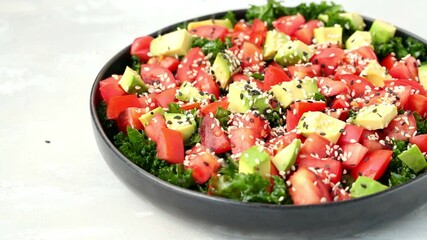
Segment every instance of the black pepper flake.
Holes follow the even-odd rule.
[[[174,119],[181,119],[181,116],[179,115],[175,116],[174,115]]]
[[[49,140],[45,140],[45,143],[50,144],[52,142]]]
[[[377,113],[377,109],[375,108],[373,111],[373,113]]]
[[[350,85],[354,85],[354,80],[351,80],[350,83]]]
[[[203,161],[203,164],[208,167],[209,165],[209,163],[205,161]]]
[[[307,56],[308,54],[308,53],[304,51],[302,52],[303,56]]]
[[[242,101],[244,96],[243,93],[240,93],[240,98]]]
[[[381,114],[377,113],[377,114],[381,119],[383,116]]]
[[[368,162],[370,158],[368,157],[362,160],[365,162]]]
[[[258,112],[254,112],[254,116],[257,117],[259,116],[259,113]]]
[[[366,184],[363,184],[362,182],[361,187],[365,189],[367,188]]]
[[[327,134],[324,132],[320,132],[320,134],[321,136],[325,136]]]
[[[168,119],[167,124],[172,124],[172,122],[173,121],[169,120]]]
[[[342,133],[344,132],[344,129],[340,129],[339,132]]]
[[[298,88],[302,88],[302,86],[303,85],[299,84],[295,86]]]
[[[178,95],[181,96],[184,94],[180,91],[178,91]]]
[[[151,111],[150,114],[153,115],[154,115],[154,112]]]
[[[254,123],[254,119],[252,118],[250,118],[249,121],[250,123]]]

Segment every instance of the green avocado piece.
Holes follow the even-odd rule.
[[[234,113],[246,113],[250,108],[250,101],[249,96],[246,90],[245,91],[245,86],[247,83],[246,83],[242,81],[238,82],[233,82],[233,83],[229,85],[229,91],[227,95],[229,103],[228,110],[229,110]]]
[[[188,82],[184,82],[177,91],[175,96],[178,100],[187,102],[197,100],[202,100],[210,98],[210,94],[199,91],[199,89],[194,86],[193,85],[192,83]]]
[[[246,149],[243,153],[242,151],[241,156],[239,160],[239,173],[243,173],[247,174],[258,173],[262,176],[267,178],[270,174],[270,169],[271,165],[270,160],[270,155],[261,147],[257,146],[253,146],[253,147]]]
[[[359,176],[355,182],[353,184],[350,190],[350,196],[353,198],[357,198],[366,196],[380,192],[388,189],[388,187],[376,181],[371,178],[364,176]]]
[[[384,80],[391,79],[392,79],[392,76],[388,74],[388,72],[386,68],[382,66],[375,60],[370,60],[367,66],[366,65],[360,74],[360,75],[370,82],[376,87],[384,87]]]
[[[141,116],[139,119],[143,124],[145,126],[149,124],[152,119],[153,119],[155,115],[159,114],[164,115],[164,111],[163,111],[162,107],[158,107],[142,115]]]
[[[182,114],[176,113],[165,113],[164,115],[167,127],[170,129],[175,130],[181,132],[184,141],[185,141],[195,132],[196,128],[196,123],[193,116],[191,115]]]
[[[310,59],[314,54],[314,50],[304,43],[298,40],[294,40],[296,41],[289,41],[287,42],[279,49],[274,57],[274,61],[275,61],[283,66],[293,65],[299,63],[305,63],[309,61]]]
[[[417,145],[412,145],[408,150],[404,151],[400,154],[398,156],[399,159],[403,162],[411,169],[416,173],[417,173],[423,170],[427,167],[427,163],[425,158],[421,151],[420,150]]]
[[[345,12],[347,13],[342,13],[338,15],[341,17],[349,20],[351,25],[353,26],[353,29],[362,30],[365,28],[366,24],[365,24],[363,19],[359,14],[351,12]]]
[[[355,31],[347,40],[345,44],[346,49],[347,49],[351,50],[359,48],[363,46],[370,46],[372,42],[372,38],[370,33],[367,31]]]
[[[212,25],[224,27],[230,30],[233,29],[233,25],[229,19],[207,19],[209,20],[197,21],[196,21],[188,23],[187,28],[188,31],[201,26],[210,26]]]
[[[342,34],[343,30],[342,27],[325,27],[315,28],[314,31],[314,37],[315,43],[321,44],[322,43],[331,43],[339,45],[343,44],[342,43]]]
[[[293,101],[298,100],[302,100],[309,99],[314,97],[316,93],[319,93],[317,85],[316,80],[311,78],[305,78],[301,80],[296,79],[273,86],[271,90],[274,96],[281,106],[285,108],[289,106]]]
[[[301,133],[302,135],[306,136],[306,137],[312,133],[316,133],[333,143],[337,142],[346,125],[345,122],[321,112],[315,111],[317,112],[305,112],[301,117],[298,123],[297,128]]]
[[[218,53],[216,57],[212,66],[211,70],[214,74],[216,80],[219,81],[220,85],[222,88],[226,88],[228,85],[232,75],[239,71],[240,67],[240,62],[234,54],[230,51],[226,50],[226,51],[222,53],[222,52]]]
[[[136,71],[131,68],[127,66],[124,73],[123,74],[118,83],[122,88],[125,91],[130,94],[141,93],[146,92],[148,88],[143,81],[140,75]]]
[[[427,90],[427,64],[425,64],[421,65],[418,69],[419,81],[421,85],[422,85],[425,90]]]
[[[301,140],[299,139],[294,139],[289,145],[284,148],[279,152],[271,159],[276,168],[280,171],[286,171],[290,170],[293,165],[294,165],[300,150],[301,144]]]
[[[394,119],[398,113],[396,105],[383,103],[382,104],[366,106],[360,109],[353,121],[353,124],[357,125],[364,128],[368,130],[376,130],[386,128],[393,118]]]
[[[154,56],[183,56],[191,49],[192,43],[192,36],[186,29],[180,29],[173,32],[168,33],[164,35],[158,36],[157,38],[153,39],[150,45],[150,53]]]
[[[264,60],[270,60],[274,57],[278,50],[282,48],[289,40],[290,42],[290,37],[283,33],[275,30],[271,30],[267,32],[264,45],[263,48],[263,54]]]
[[[372,40],[374,44],[381,44],[385,43],[390,39],[394,37],[396,31],[396,27],[391,24],[385,22],[377,19],[373,23],[369,31],[370,32],[372,36]]]

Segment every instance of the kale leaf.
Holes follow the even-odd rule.
[[[184,142],[184,146],[187,148],[191,148],[196,145],[196,144],[201,142],[201,137],[200,135],[197,131],[195,132]]]
[[[267,22],[268,26],[271,26],[273,21],[277,19],[280,16],[284,15],[283,12],[284,8],[278,1],[274,0],[267,0],[267,4],[259,6],[252,5],[246,12],[246,18],[248,21],[252,21],[256,18],[261,20]]]
[[[285,121],[282,117],[280,106],[275,107],[277,108],[266,109],[263,113],[263,115],[269,123],[272,128],[285,125]]]
[[[156,145],[153,141],[149,140],[145,133],[128,127],[127,131],[127,135],[122,132],[118,133],[114,138],[115,145],[117,146],[121,153],[125,155],[130,160],[141,168],[165,181],[178,186],[189,188],[195,185],[195,183],[192,177],[192,170],[183,168],[185,167],[181,164],[170,164],[163,160],[158,159],[156,156]]]
[[[215,59],[217,54],[221,51],[225,50],[229,46],[227,44],[223,42],[219,39],[211,40],[205,39],[207,38],[194,37],[192,43],[192,47],[200,47],[204,54],[206,55],[211,54],[210,60],[211,59]]]
[[[132,63],[131,68],[137,72],[138,73],[140,73],[141,65],[141,61],[139,57],[134,55],[132,55]]]
[[[118,130],[116,124],[114,120],[107,119],[106,116],[107,105],[106,102],[102,101],[97,106],[97,114],[108,138],[111,139],[113,139],[114,135],[116,134]]]
[[[426,134],[427,132],[427,119],[423,119],[417,112],[413,112],[414,117],[416,121],[417,127],[417,135],[422,134]]]
[[[184,110],[176,103],[170,103],[168,104],[168,108],[167,112],[170,113],[175,113],[184,114]]]
[[[403,152],[407,150],[408,142],[400,140],[392,140],[393,152],[392,159],[389,164],[387,173],[383,176],[382,181],[383,183],[388,184],[391,188],[391,186],[395,186],[406,182],[411,179],[416,177],[416,174],[403,162],[396,156],[400,155]]]
[[[400,37],[396,36],[396,37],[390,39],[388,42],[379,44],[374,44],[375,53],[376,53],[379,59],[381,59],[385,57],[393,51],[396,55],[396,59],[401,59],[409,54],[417,59],[419,59],[422,61],[427,61],[427,47],[421,42],[411,37],[404,39]]]
[[[233,26],[237,23],[236,17],[234,13],[235,12],[228,11],[224,16],[222,19],[229,19]]]
[[[220,107],[219,107],[216,112],[215,115],[215,119],[216,117],[219,121],[222,128],[227,129],[228,125],[227,121],[228,123],[229,116],[231,112],[227,110]]]

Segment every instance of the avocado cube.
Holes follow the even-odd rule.
[[[345,13],[340,13],[339,16],[341,17],[349,20],[351,25],[353,26],[353,29],[362,30],[365,28],[366,24],[365,24],[363,19],[359,14],[352,12],[347,12]]]
[[[381,103],[383,104],[366,106],[360,109],[353,121],[353,124],[357,125],[364,128],[368,130],[374,130],[386,128],[391,121],[398,115],[397,108],[394,104]]]
[[[425,158],[421,151],[420,150],[417,145],[412,145],[409,149],[405,151],[398,155],[398,158],[403,162],[411,169],[416,173],[417,173],[423,170],[427,167],[427,163]]]
[[[342,27],[321,27],[319,28],[315,28],[314,31],[314,36],[315,42],[320,44],[323,43],[330,43],[340,45],[342,44],[342,31],[343,33]]]
[[[300,150],[301,144],[301,140],[299,139],[294,139],[290,144],[281,150],[272,158],[272,162],[279,171],[289,171],[293,165],[294,165]]]
[[[392,77],[392,76],[388,74],[388,72],[386,68],[382,66],[375,60],[371,60],[368,64],[362,71],[360,74],[360,76],[365,78],[375,86],[378,87],[384,87],[384,80],[393,78]]]
[[[264,45],[263,48],[263,56],[264,60],[269,60],[273,59],[278,50],[282,48],[289,40],[290,42],[290,37],[283,33],[275,30],[271,30],[267,32]]]
[[[163,111],[162,107],[158,107],[142,115],[141,116],[139,119],[144,126],[148,125],[152,119],[153,119],[155,115],[159,114],[164,115],[164,111]]]
[[[357,49],[364,46],[370,46],[372,42],[371,34],[367,31],[355,31],[347,40],[345,44],[346,48],[350,50]]]
[[[215,59],[211,69],[213,72],[217,81],[219,81],[220,85],[222,88],[226,88],[228,85],[232,75],[239,71],[240,67],[240,62],[234,54],[230,51],[226,51],[223,53],[218,53]]]
[[[304,43],[298,40],[294,40],[296,41],[289,41],[287,42],[279,49],[274,57],[274,61],[284,66],[293,65],[299,63],[305,63],[309,61],[310,59],[314,54],[314,50]]]
[[[207,19],[209,20],[197,21],[196,21],[188,23],[187,28],[188,31],[201,26],[210,26],[212,25],[224,27],[230,30],[233,29],[233,25],[229,19]]]
[[[150,45],[150,53],[154,56],[173,56],[177,55],[179,56],[183,56],[191,49],[192,43],[192,36],[186,29],[180,29],[173,32],[168,33],[164,35],[158,36],[157,38],[153,39]]]
[[[427,65],[425,64],[421,65],[418,69],[419,81],[421,85],[422,85],[425,90],[427,90]]]
[[[264,177],[270,177],[270,171],[271,165],[270,160],[270,156],[262,147],[256,146],[252,146],[254,147],[249,148],[242,152],[241,156],[239,160],[239,173],[243,173],[248,174],[258,173]]]
[[[302,132],[300,133],[306,137],[312,133],[316,133],[333,143],[337,142],[346,125],[345,122],[330,116],[322,112],[316,112],[305,112],[301,117],[298,123],[297,129]]]
[[[147,87],[138,73],[131,68],[127,66],[124,73],[123,74],[118,83],[122,88],[125,91],[130,94],[141,93],[146,92],[148,88]]]
[[[198,88],[194,87],[192,83],[188,82],[184,82],[177,91],[175,96],[178,100],[187,102],[196,100],[200,100],[209,99],[210,97],[211,96],[207,93],[201,92]]]
[[[373,23],[369,31],[371,33],[373,42],[375,44],[381,44],[385,43],[394,37],[396,31],[396,27],[391,24],[385,22],[377,19]]]
[[[234,113],[246,113],[250,108],[250,101],[248,92],[245,89],[245,85],[247,85],[247,83],[241,81],[239,82],[233,82],[233,83],[229,85],[229,91],[227,95],[229,103],[228,110]]]
[[[295,79],[287,82],[283,82],[280,84],[273,86],[271,90],[274,96],[281,106],[285,108],[289,106],[293,101],[298,100],[302,100],[309,99],[314,97],[316,93],[319,93],[317,85],[316,80],[311,78],[305,78],[301,80]]]
[[[371,178],[364,176],[359,176],[350,189],[350,196],[353,198],[357,198],[366,196],[380,192],[388,189],[388,187],[378,182]]]
[[[181,132],[184,141],[185,141],[195,132],[196,128],[196,123],[194,119],[194,116],[190,115],[174,113],[165,113],[164,115],[166,123],[166,126],[170,129],[175,130]]]

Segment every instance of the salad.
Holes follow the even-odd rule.
[[[183,23],[175,30],[159,36],[144,36],[135,39],[131,46],[128,65],[125,70],[99,82],[99,90],[102,100],[98,106],[98,114],[108,136],[127,158],[148,172],[170,183],[209,195],[249,202],[260,202],[276,204],[315,204],[352,199],[376,193],[406,182],[425,172],[427,145],[427,66],[421,63],[427,60],[426,45],[413,38],[396,36],[396,27],[379,19],[367,24],[359,14],[346,12],[335,3],[301,4],[295,7],[286,7],[273,0],[269,0],[264,6],[250,6],[244,19],[237,19],[232,11],[221,18]]]

